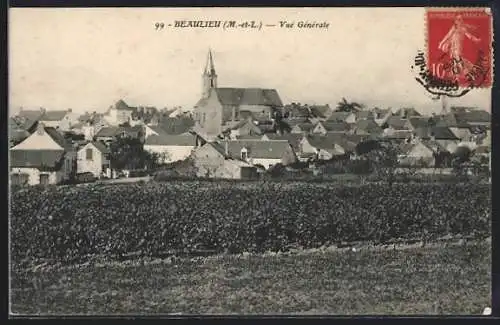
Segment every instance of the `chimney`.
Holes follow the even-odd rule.
[[[37,132],[39,135],[43,135],[45,131],[44,127],[45,129],[45,127],[43,123],[42,122],[38,122],[37,128]]]

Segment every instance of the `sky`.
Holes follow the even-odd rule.
[[[201,96],[201,77],[206,61],[208,49],[212,48],[219,87],[256,87],[277,89],[284,103],[297,102],[315,104],[329,104],[333,106],[344,97],[349,101],[361,102],[368,106],[389,107],[411,106],[425,113],[440,110],[441,102],[433,100],[415,80],[411,67],[418,50],[425,50],[425,11],[421,8],[14,8],[9,10],[9,110],[12,115],[21,107],[25,109],[37,109],[41,107],[51,110],[71,108],[74,112],[103,111],[120,99],[132,106],[155,106],[159,108],[179,106],[191,109]],[[175,20],[218,20],[255,21],[279,26],[252,30],[245,29],[227,30],[220,28],[166,28],[156,31],[155,23],[173,24]],[[449,99],[449,105],[472,105],[491,111],[491,89],[476,89],[459,99]],[[280,21],[328,22],[329,29],[279,28]]]

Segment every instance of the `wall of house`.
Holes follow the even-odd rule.
[[[64,179],[64,175],[62,171],[41,172],[41,171],[35,168],[12,168],[10,174],[10,175],[15,174],[26,174],[29,176],[28,181],[28,185],[36,185],[40,184],[40,175],[45,174],[49,175],[49,184],[56,184],[60,182]]]
[[[299,146],[302,153],[314,153],[314,155],[317,151],[316,148],[312,146],[306,138],[304,138],[300,141]]]
[[[416,144],[400,162],[407,165],[415,165],[421,163],[419,162],[424,162],[427,166],[432,167],[435,163],[434,153],[430,149],[425,146],[421,144]]]
[[[267,169],[271,167],[273,165],[275,165],[279,163],[282,163],[282,159],[278,159],[262,158],[250,158],[249,161],[252,165],[256,165],[258,164],[264,166],[265,169]]]
[[[144,145],[144,150],[153,153],[157,153],[161,155],[165,155],[163,159],[161,159],[161,163],[168,163],[176,161],[183,160],[189,157],[195,146],[175,146],[153,145]]]
[[[109,165],[109,160],[104,159],[103,155],[98,149],[93,146],[88,144],[78,151],[77,156],[77,173],[91,172],[95,177],[100,177],[103,170],[102,167],[105,163]],[[92,149],[93,151],[91,160],[87,160],[87,149]]]
[[[158,135],[158,133],[149,127],[147,126],[144,128],[145,132],[145,138],[146,138],[152,135]]]
[[[321,134],[326,134],[327,130],[325,129],[321,123],[319,123],[313,128],[312,133]]]
[[[351,114],[347,116],[345,120],[346,123],[350,123],[351,124],[356,122],[356,118],[355,114]]]
[[[93,139],[96,133],[95,131],[95,127],[90,125],[86,125],[82,127],[82,130],[85,137],[85,140],[90,141]]]

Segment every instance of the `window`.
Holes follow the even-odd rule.
[[[27,184],[29,180],[29,175],[27,174],[22,173],[18,174],[12,174],[11,177],[11,184],[14,185],[23,185]]]
[[[93,160],[93,152],[92,148],[88,148],[87,150],[86,148],[86,159],[89,160]]]
[[[39,179],[41,185],[48,185],[49,183],[49,175],[47,174],[40,174]]]
[[[241,159],[243,160],[247,160],[248,158],[248,150],[245,148],[244,147],[241,151]]]

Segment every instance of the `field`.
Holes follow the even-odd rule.
[[[14,190],[11,196],[11,245],[12,311],[19,313],[238,313],[326,313],[330,314],[467,313],[479,314],[490,302],[490,244],[485,240],[490,236],[491,204],[490,187],[485,184],[394,184],[340,185],[335,183],[285,182],[151,182],[135,184],[93,184]],[[343,246],[358,246],[358,251],[345,250]],[[459,240],[461,245],[451,245]]]
[[[470,242],[465,245],[437,245],[392,249],[361,249],[356,252],[341,250],[304,252],[298,255],[272,254],[231,255],[192,259],[188,258],[153,260],[141,259],[128,262],[111,262],[78,266],[56,267],[21,272],[13,275],[12,311],[21,314],[165,314],[169,313],[198,314],[352,314],[445,314],[480,315],[485,307],[490,304],[490,242]]]

